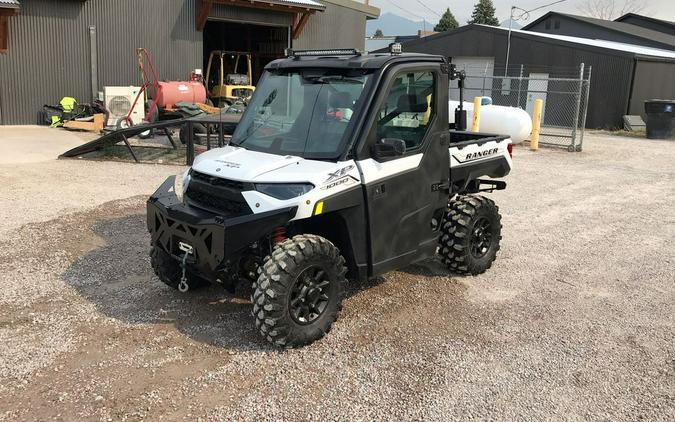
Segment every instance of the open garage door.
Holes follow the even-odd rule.
[[[203,32],[204,36],[203,48],[204,54],[204,73],[206,73],[209,55],[213,51],[233,51],[247,53],[251,55],[253,74],[253,85],[257,82],[266,64],[275,59],[283,57],[284,50],[289,44],[289,28],[222,21],[207,21]]]

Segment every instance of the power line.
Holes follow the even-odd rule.
[[[416,14],[402,7],[395,3],[391,0],[386,0],[387,2],[396,7],[402,11],[407,13],[408,14],[420,19],[426,20],[426,18],[422,16]]]
[[[419,4],[428,10],[432,13],[438,16],[438,17],[442,17],[439,13],[429,7],[421,1],[420,0],[416,0]]]
[[[529,19],[530,13],[540,9],[548,7],[565,1],[567,0],[558,0],[551,3],[546,4],[529,10],[525,10],[516,6],[512,6],[512,11],[511,15],[517,20],[523,19],[525,20]],[[520,15],[516,16],[513,15],[513,11],[517,9],[522,12]]]

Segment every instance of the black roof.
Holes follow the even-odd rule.
[[[661,32],[667,33],[671,35],[675,35],[675,22],[669,21],[632,13],[627,13],[614,20],[617,22],[627,23],[633,25],[641,26]]]
[[[269,63],[265,68],[269,70],[274,69],[297,68],[333,68],[356,69],[378,69],[392,63],[421,62],[442,62],[446,60],[441,56],[418,53],[406,53],[394,55],[387,53],[372,53],[370,54],[332,55],[306,55],[295,57],[289,57],[275,60]]]
[[[619,33],[647,40],[654,41],[673,47],[675,50],[675,36],[643,27],[622,22],[612,21],[583,16],[554,12],[549,12],[522,28],[521,30],[529,30],[541,22],[546,20],[554,16],[560,16]]]
[[[596,45],[584,42],[587,41],[597,41],[571,36],[562,36],[558,38],[557,34],[550,34],[541,32],[517,30],[513,30],[511,37],[535,41],[552,45],[561,45],[571,47],[577,50],[589,51],[603,53],[611,52],[611,54],[632,57],[638,57],[642,58],[657,57],[661,60],[675,62],[675,59],[656,54],[652,54],[651,50],[657,51],[660,49],[655,49],[651,47],[644,47],[645,52],[632,52],[617,48],[623,43],[619,43],[614,47],[607,45],[603,45],[602,41]],[[410,48],[423,49],[426,44],[441,43],[441,45],[453,43],[452,37],[463,32],[472,31],[478,31],[504,35],[508,34],[508,29],[506,28],[477,24],[468,24],[455,29],[450,30],[406,42],[402,44],[403,50],[405,51]],[[670,50],[662,50],[667,54],[672,53]],[[478,38],[476,42],[481,42]]]
[[[634,18],[643,20],[647,21],[656,22],[662,24],[666,24],[675,27],[675,22],[661,19],[654,18],[649,16],[641,15],[634,13],[626,13],[613,21],[622,22],[630,18]]]

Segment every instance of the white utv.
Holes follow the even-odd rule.
[[[439,254],[452,273],[476,275],[487,270],[495,259],[501,237],[501,224],[497,206],[478,192],[505,188],[505,182],[483,179],[505,177],[511,169],[511,143],[508,137],[450,130],[448,123],[448,78],[457,74],[443,57],[417,54],[360,54],[353,50],[320,52],[289,52],[289,57],[269,63],[229,145],[200,154],[186,173],[166,180],[147,202],[147,224],[152,241],[151,260],[155,273],[165,283],[184,292],[207,283],[219,283],[232,290],[240,280],[253,280],[253,313],[258,330],[269,342],[282,347],[295,347],[311,343],[328,333],[340,310],[347,280],[373,277]]]

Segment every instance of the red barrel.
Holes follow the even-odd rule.
[[[179,102],[200,103],[205,103],[207,95],[204,85],[196,81],[160,81],[157,95],[159,108],[173,108],[175,104]]]

